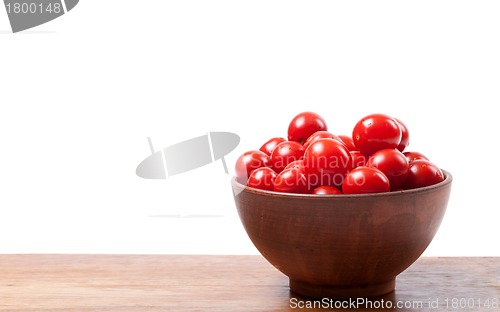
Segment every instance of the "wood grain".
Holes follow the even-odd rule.
[[[305,311],[305,309],[293,308],[295,304],[314,304],[311,300],[297,296],[289,291],[287,278],[258,256],[138,255],[0,255],[0,311],[199,311]],[[391,310],[399,311],[500,311],[500,258],[421,258],[397,278],[396,291],[381,298],[371,299],[372,309],[340,309],[344,311],[381,311],[373,306],[389,300],[395,304],[398,300],[411,307]],[[468,300],[466,307],[459,307],[461,298]],[[336,309],[319,308],[312,310],[329,311]],[[483,307],[488,301],[490,307]]]

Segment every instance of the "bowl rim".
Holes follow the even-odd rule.
[[[290,193],[263,190],[246,186],[237,181],[235,175],[231,180],[232,185],[240,188],[242,193],[243,191],[263,195],[275,196],[287,198],[326,198],[331,199],[336,198],[340,199],[353,198],[369,198],[387,196],[399,196],[405,194],[414,194],[429,191],[447,186],[453,181],[453,177],[450,172],[443,169],[440,169],[444,172],[445,179],[439,183],[428,186],[413,189],[378,193],[358,194],[312,194]]]

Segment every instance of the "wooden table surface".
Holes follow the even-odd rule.
[[[304,306],[316,305],[318,311],[336,310],[335,306],[344,306],[341,311],[380,311],[382,307],[401,305],[407,308],[393,308],[392,311],[500,311],[500,258],[421,258],[397,279],[396,291],[381,298],[370,299],[367,306],[357,301],[365,298],[346,301],[313,300],[297,296],[289,291],[287,278],[259,256],[137,255],[0,255],[0,311],[171,311],[305,311]]]

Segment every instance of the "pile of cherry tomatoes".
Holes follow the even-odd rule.
[[[279,192],[313,194],[352,194],[375,193],[413,189],[435,184],[445,180],[442,170],[421,153],[403,150],[409,145],[409,130],[401,120],[382,114],[373,114],[366,116],[357,122],[351,136],[331,134],[323,117],[313,112],[303,112],[294,117],[288,126],[288,139],[277,137],[272,138],[263,144],[259,150],[248,151],[239,157],[235,166],[237,180],[241,183],[254,188]]]

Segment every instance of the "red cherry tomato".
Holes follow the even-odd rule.
[[[304,163],[302,159],[301,160],[297,160],[290,163],[286,166],[284,170],[286,170],[292,168],[299,168],[304,174],[305,172]]]
[[[430,161],[421,159],[410,161],[408,177],[403,185],[403,189],[413,189],[432,185],[444,181],[444,175],[441,169]]]
[[[338,137],[338,136],[327,131],[318,131],[316,132],[310,136],[308,138],[303,145],[306,150],[308,146],[313,142],[323,138],[330,138],[338,141],[342,143],[344,142]]]
[[[350,154],[346,147],[341,142],[331,139],[320,139],[310,144],[304,155],[304,166],[308,183],[313,187],[321,185],[340,186],[342,183],[346,174],[352,167],[352,159]]]
[[[409,131],[406,125],[400,120],[396,118],[394,118],[398,124],[401,130],[402,135],[401,140],[397,148],[399,151],[403,152],[405,148],[409,145],[410,142]]]
[[[375,168],[365,167],[358,167],[349,172],[346,177],[342,185],[342,192],[345,194],[358,194],[373,193],[390,192],[390,184],[388,178],[379,170]]]
[[[326,194],[330,194],[334,195],[338,194],[342,194],[342,193],[338,188],[331,186],[318,186],[320,187],[316,187],[312,192],[312,194],[316,194],[320,195]]]
[[[263,167],[256,169],[251,173],[247,183],[247,186],[264,190],[273,191],[274,189],[274,182],[277,175],[271,168],[267,167]]]
[[[276,137],[271,139],[270,140],[263,144],[259,150],[270,156],[273,150],[278,144],[286,141],[286,139],[280,137]]]
[[[246,185],[248,178],[253,170],[263,167],[268,166],[270,161],[268,156],[264,152],[254,150],[246,152],[239,157],[236,162],[235,167],[236,179],[241,183]]]
[[[406,157],[399,150],[395,149],[383,149],[376,152],[369,158],[367,166],[370,167],[379,169],[383,173],[384,173],[389,180],[391,189],[396,189],[400,187],[406,179],[408,175],[409,163]]]
[[[338,135],[338,136],[341,140],[346,146],[349,151],[359,151],[359,150],[355,145],[353,141],[352,137],[351,137],[347,135]]]
[[[274,182],[274,191],[278,192],[295,193],[308,193],[309,190],[308,187],[305,175],[299,168],[290,168],[279,173]]]
[[[304,147],[300,144],[294,141],[284,141],[286,142],[279,143],[273,150],[270,157],[270,163],[273,169],[278,173],[282,171],[288,164],[296,160],[302,159],[304,154]]]
[[[298,142],[303,144],[309,136],[318,131],[327,131],[327,126],[325,120],[319,115],[313,112],[303,112],[294,117],[289,125],[288,130],[288,140]]]
[[[415,160],[421,159],[425,160],[429,160],[426,156],[418,152],[414,152],[408,151],[410,152],[405,152],[403,153],[410,163]]]
[[[368,158],[363,154],[359,151],[358,151],[354,150],[356,151],[351,151],[349,152],[351,156],[352,160],[352,168],[360,167],[361,166],[365,166],[368,160]]]
[[[401,130],[396,120],[389,116],[382,114],[372,114],[361,119],[355,126],[353,130],[352,138],[356,147],[365,155],[371,155],[377,151],[386,148],[397,148],[401,141]]]

